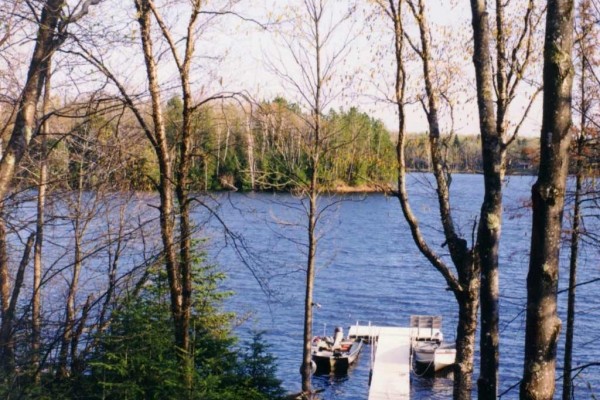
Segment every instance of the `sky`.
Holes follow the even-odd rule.
[[[286,69],[295,80],[301,75],[289,53],[289,43],[294,47],[299,43],[294,16],[302,4],[302,0],[239,0],[234,9],[244,18],[232,15],[221,16],[208,26],[199,38],[196,49],[198,56],[194,66],[195,87],[199,97],[206,97],[220,91],[243,91],[258,100],[269,100],[279,95],[302,104],[303,99],[290,83],[281,77],[281,71]],[[372,16],[377,9],[372,0],[357,0],[358,5],[353,16],[339,27],[324,50],[325,59],[349,42],[326,88],[333,94],[327,106],[334,109],[356,107],[383,121],[390,131],[397,131],[398,121],[394,106],[388,99],[392,98],[394,69],[393,46],[389,21],[385,18]],[[468,45],[471,41],[470,10],[467,1],[447,0],[435,0],[428,10],[432,28],[436,63],[441,80],[446,82],[449,88],[449,97],[454,104],[454,125],[448,107],[443,107],[441,114],[443,131],[461,134],[478,134],[478,116],[475,98],[474,70]],[[89,10],[91,14],[81,21],[88,37],[101,41],[114,40],[113,45],[98,46],[104,60],[134,92],[143,92],[145,84],[145,72],[139,46],[133,1],[104,0]],[[427,123],[423,110],[415,98],[423,92],[420,62],[414,61],[414,55],[407,49],[407,67],[410,104],[407,105],[407,132],[418,133],[427,132]],[[61,65],[56,67],[65,75],[55,91],[65,98],[81,97],[86,91],[86,87],[103,82],[101,78],[94,81],[92,67],[86,66]],[[524,136],[535,136],[539,134],[541,117],[541,95],[519,133]],[[338,20],[355,0],[328,0],[325,27]],[[176,32],[184,28],[186,15],[181,8],[170,3],[162,10]],[[528,99],[527,91],[518,94],[514,102],[510,121],[519,121]],[[176,73],[173,65],[161,62],[161,76],[167,80]],[[208,9],[229,0],[213,0],[206,3]],[[529,78],[533,81],[541,81],[541,72]],[[407,24],[409,33],[414,34],[414,29]],[[157,52],[166,51],[157,44]],[[446,73],[448,65],[453,69]],[[156,4],[168,4],[161,1]]]
[[[376,18],[365,24],[365,16],[376,8],[367,1],[360,1],[355,23],[351,26],[353,39],[345,61],[338,66],[341,75],[350,74],[354,77],[349,88],[331,103],[333,108],[357,106],[362,110],[382,120],[391,131],[397,131],[398,121],[394,106],[387,100],[393,92],[393,73],[395,68],[389,22],[382,18]],[[464,47],[471,42],[470,8],[466,1],[439,0],[427,10],[432,26],[434,46],[438,47],[440,59],[445,58],[450,62],[439,61],[440,70],[452,62],[455,76],[450,76],[454,106],[454,126],[452,127],[449,111],[443,112],[442,124],[446,132],[452,130],[459,134],[479,134],[479,129],[473,66],[470,51]],[[289,98],[297,95],[293,89],[279,78],[266,64],[266,59],[276,59],[288,66],[293,63],[276,32],[289,30],[284,21],[283,26],[274,26],[266,30],[255,27],[248,29],[245,23],[238,26],[245,33],[231,42],[232,62],[223,70],[224,75],[230,67],[235,80],[229,82],[232,86],[241,85],[261,99],[268,99],[280,94]],[[241,12],[248,13],[258,20],[263,20],[266,14],[285,21],[290,15],[289,7],[298,6],[300,2],[263,0],[254,4],[252,10],[242,8]],[[418,104],[407,105],[407,132],[414,133],[427,131],[427,123],[422,107]],[[519,132],[524,136],[539,135],[541,116],[541,97],[539,95]],[[524,91],[517,96],[511,109],[510,118],[513,126],[520,121],[532,90],[530,86],[524,85]],[[414,61],[407,62],[409,73],[408,83],[414,95],[422,93],[421,64]],[[334,16],[341,15],[349,2],[332,0],[328,2]],[[330,52],[340,45],[340,41],[331,43]]]

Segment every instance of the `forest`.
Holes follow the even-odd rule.
[[[596,0],[501,1],[351,0],[248,1],[244,0],[4,0],[0,18],[0,395],[7,399],[317,399],[311,364],[316,283],[322,264],[322,242],[334,196],[382,194],[394,199],[410,234],[412,249],[440,278],[456,303],[456,362],[453,368],[452,396],[455,400],[510,398],[533,400],[576,399],[575,381],[582,371],[599,371],[600,360],[583,364],[573,357],[577,289],[599,282],[597,266],[590,281],[576,280],[582,255],[600,251],[598,178],[600,169],[600,2]],[[225,307],[231,296],[245,296],[227,289],[226,266],[217,264],[210,243],[221,237],[269,298],[271,272],[252,251],[244,233],[267,227],[230,228],[221,212],[222,193],[283,193],[295,199],[302,221],[288,226],[302,231],[301,239],[292,239],[302,259],[302,282],[296,282],[303,308],[297,394],[282,384],[271,345],[260,328],[252,331],[252,337],[238,336],[238,328],[250,322]],[[506,181],[512,175],[532,175],[536,180],[524,205],[533,218],[523,236],[528,242],[522,377],[509,393],[500,393],[501,345],[501,247]],[[458,173],[481,176],[483,199],[473,201],[475,217],[467,230],[459,223],[452,183]],[[427,237],[428,223],[421,221],[410,178],[417,172],[427,177],[435,197],[434,215],[444,239],[440,244]],[[566,295],[559,298],[559,273],[568,273]]]
[[[300,107],[280,98],[258,104],[252,114],[235,104],[213,108],[205,106],[195,114],[192,143],[199,155],[191,160],[190,188],[195,191],[291,191],[300,187],[307,176],[306,150],[302,146],[302,128],[303,116]],[[81,116],[54,119],[53,134],[45,144],[53,150],[48,152],[47,163],[53,176],[64,177],[57,181],[72,189],[77,187],[76,173],[79,162],[119,165],[110,172],[111,190],[153,191],[160,171],[150,143],[140,141],[132,115],[114,112],[115,105],[95,105],[96,109],[91,117],[88,110]],[[330,112],[324,117],[329,129],[335,131],[335,146],[321,172],[321,186],[333,192],[354,191],[358,192],[383,191],[395,180],[395,136],[382,122],[355,108]],[[444,138],[444,158],[450,171],[461,173],[481,173],[483,164],[480,153],[480,139],[475,135],[450,135]],[[532,174],[537,171],[536,140],[532,138],[519,138],[511,148],[507,163],[507,174]],[[427,133],[409,135],[405,149],[407,168],[413,171],[432,171]],[[167,122],[165,127],[171,147],[176,142],[182,103],[178,96],[168,100],[164,110]],[[14,182],[22,188],[35,186],[34,159],[26,159],[27,167],[19,171]],[[89,165],[81,165],[87,176],[83,184],[86,189],[94,190],[94,182],[107,181],[101,176],[97,176]],[[58,105],[62,109],[67,109],[78,105]],[[106,173],[106,168],[100,168],[99,175]]]

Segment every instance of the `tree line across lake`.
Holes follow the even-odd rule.
[[[196,113],[191,136],[193,157],[190,168],[190,189],[197,192],[226,190],[259,191],[295,191],[307,185],[309,133],[304,121],[307,117],[298,106],[281,98],[246,108],[237,103],[206,106]],[[143,134],[130,113],[115,112],[112,106],[93,104],[62,105],[73,115],[54,119],[51,132],[46,136],[49,149],[47,160],[51,175],[62,178],[54,180],[57,186],[77,188],[79,172],[83,172],[83,187],[93,191],[96,183],[111,183],[111,190],[154,191],[160,174],[158,161],[150,143],[142,140]],[[390,131],[382,122],[353,107],[348,110],[331,111],[323,118],[326,129],[334,133],[326,146],[333,148],[325,156],[319,172],[320,185],[330,191],[385,191],[396,179],[396,133]],[[481,136],[452,134],[441,139],[446,169],[454,173],[482,173]],[[539,161],[539,139],[531,136],[516,139],[507,156],[507,174],[536,174]],[[406,166],[410,171],[429,172],[433,170],[428,134],[408,134],[405,146]],[[166,130],[170,147],[180,140],[182,102],[179,97],[169,99],[163,111],[166,119]],[[42,143],[38,141],[32,144],[34,150],[17,177],[23,188],[34,186],[36,178],[34,165]],[[588,147],[586,157],[590,162],[586,174],[595,174],[597,170],[593,168],[599,157],[594,147]],[[10,115],[4,115],[8,127]]]

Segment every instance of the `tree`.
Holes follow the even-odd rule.
[[[449,187],[447,180],[447,171],[444,166],[440,150],[440,131],[438,117],[437,95],[432,87],[431,57],[430,50],[431,40],[425,15],[424,3],[420,1],[418,6],[411,2],[409,4],[419,26],[421,41],[420,49],[413,45],[422,61],[427,99],[427,105],[423,104],[430,128],[429,143],[434,173],[437,183],[437,196],[444,233],[452,259],[457,271],[456,277],[448,265],[428,244],[421,230],[418,220],[411,207],[406,186],[406,160],[405,156],[406,134],[405,130],[406,120],[405,105],[407,78],[404,62],[405,54],[404,46],[406,33],[403,22],[402,11],[405,2],[401,0],[381,0],[376,2],[391,21],[393,27],[395,58],[395,103],[399,117],[397,152],[398,184],[398,198],[405,218],[409,225],[414,242],[425,257],[442,275],[457,301],[459,308],[459,319],[456,338],[457,348],[454,388],[454,398],[466,399],[470,398],[476,323],[478,304],[478,296],[479,282],[477,266],[474,260],[472,251],[467,247],[467,241],[458,235],[454,223],[450,206]]]
[[[137,275],[138,267],[132,262],[126,271],[118,271],[120,259],[128,241],[138,236],[135,218],[130,226],[122,217],[123,209],[132,209],[131,198],[123,191],[117,197],[113,191],[118,188],[112,178],[126,164],[112,138],[111,124],[95,112],[100,103],[92,101],[83,107],[64,108],[52,111],[67,118],[52,117],[52,133],[48,136],[48,112],[42,119],[41,133],[33,143],[29,157],[24,157],[15,186],[19,188],[38,188],[40,184],[38,172],[39,163],[47,164],[52,180],[44,182],[48,187],[45,210],[38,210],[39,215],[22,212],[23,204],[32,207],[42,191],[21,190],[8,197],[3,208],[8,244],[7,261],[1,265],[15,278],[3,277],[0,282],[13,293],[4,304],[9,304],[2,318],[2,344],[3,370],[2,395],[8,398],[35,396],[42,392],[61,388],[61,394],[70,393],[80,378],[89,348],[93,347],[94,335],[106,328],[106,318],[113,305],[113,294],[118,292],[120,286],[132,282],[128,277]],[[33,271],[29,272],[28,257],[21,257],[21,266],[13,266],[11,261],[23,247],[33,249],[33,242],[40,243],[39,232],[46,237],[42,266],[40,249],[35,250]],[[20,243],[27,232],[36,232],[25,247]],[[49,150],[40,157],[35,155],[47,142]],[[90,287],[88,277],[94,275],[94,284]],[[136,259],[141,257],[141,247],[137,247]],[[48,110],[47,100],[43,111]]]
[[[73,241],[72,263],[65,270],[65,278],[68,282],[66,293],[64,319],[61,325],[60,344],[56,375],[58,381],[66,380],[69,375],[77,375],[81,373],[79,359],[79,343],[88,315],[93,296],[89,295],[81,309],[77,304],[77,298],[80,291],[80,282],[87,256],[95,251],[96,244],[91,244],[86,239],[94,224],[96,215],[106,206],[102,191],[101,183],[108,183],[107,176],[96,183],[93,175],[88,172],[91,164],[102,165],[99,155],[99,145],[98,140],[102,129],[94,130],[94,119],[90,118],[77,126],[73,135],[66,139],[69,152],[68,173],[66,178],[69,192],[64,195],[65,218],[71,227],[70,231]],[[91,196],[87,193],[91,188],[94,192]],[[110,170],[102,168],[102,172],[106,173]]]
[[[242,355],[239,366],[241,376],[249,377],[249,386],[257,388],[262,393],[268,396],[269,399],[278,399],[284,396],[284,392],[281,386],[281,381],[275,377],[276,369],[275,359],[268,351],[270,346],[264,343],[263,332],[258,332],[253,335],[251,342],[246,344],[246,349]]]
[[[337,67],[347,53],[349,38],[340,28],[347,22],[353,10],[352,4],[339,16],[332,15],[333,3],[327,0],[304,0],[302,5],[303,9],[296,17],[296,28],[295,37],[284,40],[297,75],[290,74],[288,65],[277,66],[271,65],[272,69],[294,89],[307,111],[307,115],[301,115],[303,122],[301,129],[302,144],[306,162],[305,174],[288,177],[296,181],[296,190],[299,194],[306,217],[306,274],[304,304],[303,350],[300,370],[302,393],[305,398],[313,398],[311,378],[312,362],[311,350],[314,301],[313,297],[315,277],[317,265],[317,250],[319,237],[318,226],[324,211],[329,207],[320,205],[320,196],[326,186],[326,178],[323,173],[323,167],[326,163],[326,157],[330,154],[335,133],[329,125],[325,117],[325,110],[342,90],[332,83],[337,79]],[[335,35],[342,34],[342,44],[334,47],[332,43]]]
[[[511,134],[508,130],[507,123],[509,107],[531,61],[533,46],[533,36],[535,32],[534,1],[528,1],[525,9],[522,27],[516,27],[520,31],[513,49],[507,49],[509,38],[507,31],[512,28],[504,21],[508,5],[500,0],[496,0],[495,21],[495,55],[491,52],[492,37],[488,19],[487,1],[482,0],[471,0],[472,20],[474,46],[473,57],[477,88],[477,99],[479,115],[484,184],[484,198],[481,208],[475,248],[481,274],[480,303],[481,309],[480,350],[480,376],[478,382],[478,399],[496,398],[498,391],[499,346],[499,249],[502,219],[502,183],[506,169],[506,155],[508,147],[514,140],[520,128],[520,123]],[[522,117],[525,118],[537,93],[536,91]],[[494,57],[496,62],[495,69],[493,63]]]
[[[557,293],[560,241],[571,135],[571,96],[574,71],[572,61],[574,1],[570,0],[548,0],[544,53],[544,75],[543,115],[540,139],[540,166],[536,183],[532,186],[532,199],[533,215],[528,277],[527,282],[527,306],[524,369],[520,390],[520,399],[546,400],[553,399],[555,384],[556,349],[561,323],[557,313]]]
[[[2,154],[0,162],[0,199],[4,198],[8,191],[17,167],[26,152],[35,131],[35,119],[36,111],[53,54],[63,43],[67,37],[67,29],[69,24],[77,21],[87,14],[90,5],[98,4],[100,0],[86,0],[77,5],[70,15],[65,14],[66,0],[48,0],[43,2],[42,9],[39,17],[38,30],[25,84],[21,93],[19,106],[10,139]]]
[[[578,3],[577,9],[575,46],[576,52],[577,69],[575,74],[578,80],[577,89],[578,96],[575,96],[574,111],[580,114],[578,131],[575,135],[575,139],[571,155],[574,159],[575,184],[571,220],[568,296],[567,305],[567,318],[563,370],[563,377],[562,400],[569,400],[574,398],[572,379],[572,357],[575,322],[575,300],[577,281],[578,258],[580,249],[580,243],[583,229],[582,224],[582,207],[586,197],[586,175],[591,180],[596,179],[589,172],[586,160],[586,153],[594,130],[593,115],[594,108],[599,106],[597,105],[599,93],[597,83],[590,78],[594,73],[593,68],[596,63],[596,45],[598,36],[592,4],[589,0],[585,0]]]
[[[50,131],[48,118],[46,118],[42,125],[39,167],[39,174],[37,204],[36,231],[34,253],[33,290],[31,304],[32,302],[32,345],[32,354],[31,358],[34,375],[34,382],[39,385],[40,374],[41,324],[41,297],[42,267],[42,259],[46,205],[46,197],[48,178],[48,148],[47,144]],[[49,63],[46,73],[44,91],[43,106],[42,108],[45,115],[49,114],[51,86],[51,63]]]
[[[394,101],[399,113],[398,166],[400,203],[417,247],[444,277],[459,306],[459,320],[457,330],[457,361],[454,392],[455,398],[470,398],[477,314],[480,295],[482,309],[480,398],[493,398],[497,392],[498,356],[498,251],[502,210],[502,181],[506,167],[506,153],[508,146],[515,138],[522,122],[516,126],[509,137],[507,131],[507,112],[531,59],[535,21],[532,2],[527,3],[524,21],[511,54],[510,64],[507,57],[503,2],[497,2],[496,36],[497,62],[495,81],[490,50],[491,36],[484,1],[473,1],[474,53],[481,132],[481,156],[484,175],[485,196],[482,205],[476,239],[472,248],[457,229],[450,203],[451,164],[448,158],[449,150],[448,139],[443,138],[440,117],[441,101],[448,103],[452,117],[452,106],[446,88],[440,85],[439,72],[435,64],[431,30],[427,21],[426,6],[423,0],[390,1],[376,1],[392,22],[394,28],[396,69],[396,91]],[[405,46],[405,40],[421,60],[424,95],[418,98],[427,117],[429,131],[427,135],[428,151],[435,180],[440,218],[451,259],[457,271],[456,276],[447,264],[427,243],[420,229],[418,221],[410,206],[406,187],[406,161],[405,107],[408,95]],[[415,41],[405,29],[402,10],[403,4],[407,4],[417,25],[420,41]],[[494,107],[493,89],[497,88],[498,98]],[[524,113],[523,120],[529,111],[534,95]]]
[[[8,242],[5,224],[0,219],[0,300],[1,312],[0,335],[0,363],[3,367],[3,378],[10,382],[14,377],[16,370],[16,352],[17,342],[15,339],[15,331],[14,326],[17,319],[17,307],[22,287],[23,288],[25,269],[29,261],[31,251],[34,241],[34,234],[30,235],[24,247],[22,258],[19,264],[15,279],[12,288],[10,286],[9,271]]]
[[[233,3],[226,2],[214,11],[205,7],[205,2],[195,0],[182,6],[187,19],[184,29],[179,30],[180,16],[164,12],[160,5],[151,0],[133,0],[136,11],[135,18],[140,30],[139,41],[141,45],[146,75],[147,89],[145,93],[149,98],[150,117],[146,117],[144,107],[102,59],[102,49],[93,49],[88,42],[78,41],[79,49],[77,53],[92,65],[112,83],[118,91],[122,101],[133,114],[152,148],[158,164],[159,178],[154,185],[159,194],[160,231],[163,248],[163,258],[169,286],[174,338],[174,344],[179,350],[183,370],[191,373],[190,325],[192,293],[191,270],[192,266],[191,243],[195,229],[190,219],[192,205],[203,202],[190,194],[192,160],[203,152],[193,146],[194,118],[204,105],[214,100],[235,97],[230,93],[220,93],[200,100],[193,98],[192,69],[196,55],[196,41],[217,15],[237,15],[232,9]],[[162,88],[171,84],[181,93],[181,101],[172,103],[170,111],[179,123],[172,125],[173,130],[168,133]],[[176,71],[174,82],[167,82],[161,74],[161,62],[166,58]],[[167,49],[163,59],[162,44]],[[186,375],[189,387],[191,375]]]
[[[283,392],[279,382],[275,377],[275,360],[267,351],[267,347],[260,335],[255,336],[249,345],[238,350],[235,346],[235,340],[230,331],[234,315],[221,311],[221,303],[230,294],[217,290],[225,275],[216,272],[215,267],[203,264],[202,256],[195,256],[193,276],[194,290],[191,318],[192,391],[181,377],[185,372],[181,370],[178,350],[172,346],[172,340],[165,332],[171,332],[175,329],[171,322],[169,286],[165,272],[156,264],[151,270],[147,281],[139,294],[126,293],[120,301],[123,306],[113,314],[110,328],[103,334],[90,362],[91,367],[89,380],[77,395],[89,398],[127,398],[131,399],[168,398],[179,398],[215,400],[226,399],[276,400],[282,398]]]

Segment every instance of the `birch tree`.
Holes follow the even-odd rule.
[[[193,120],[203,105],[214,100],[234,97],[234,93],[220,93],[199,99],[193,95],[195,89],[192,83],[194,70],[193,65],[197,60],[196,41],[217,16],[238,16],[232,9],[235,2],[214,3],[212,10],[201,0],[181,4],[183,17],[170,14],[164,9],[171,6],[148,0],[133,0],[136,12],[136,21],[140,34],[138,38],[144,62],[146,85],[145,93],[149,98],[150,112],[148,117],[144,107],[116,73],[103,61],[101,49],[95,49],[89,44],[79,40],[77,53],[92,65],[112,83],[119,93],[121,100],[132,113],[152,148],[158,162],[159,178],[154,184],[159,196],[160,231],[163,248],[163,259],[169,288],[170,304],[174,327],[174,343],[181,357],[182,375],[189,390],[193,389],[190,345],[190,323],[193,291],[192,274],[194,260],[192,240],[195,229],[189,216],[194,202],[203,203],[190,194],[190,170],[194,156],[207,156],[193,145],[194,126]],[[182,104],[179,110],[177,132],[170,138],[166,128],[167,122],[164,112],[163,90],[168,84],[180,91]],[[170,66],[176,69],[174,81],[167,81],[162,74]],[[182,17],[186,21],[182,29],[179,25]]]
[[[49,132],[49,119],[45,118],[41,126],[39,172],[38,184],[37,207],[36,226],[34,254],[33,289],[31,304],[32,304],[32,327],[31,360],[34,373],[34,382],[39,385],[40,375],[40,367],[41,333],[41,304],[42,262],[45,222],[47,185],[48,181],[48,165],[47,161],[48,153],[48,148],[47,144]],[[42,110],[46,116],[49,112],[50,107],[51,79],[50,62],[49,64],[45,79],[44,94]]]
[[[4,198],[9,190],[11,181],[20,162],[27,150],[35,131],[36,110],[42,93],[50,62],[55,51],[61,46],[68,36],[67,31],[69,24],[76,22],[87,14],[90,6],[98,4],[101,0],[84,0],[76,4],[70,14],[65,0],[47,0],[42,3],[42,8],[39,16],[34,14],[33,18],[38,21],[38,29],[26,79],[22,90],[14,124],[9,142],[3,152],[0,162],[0,199]]]

